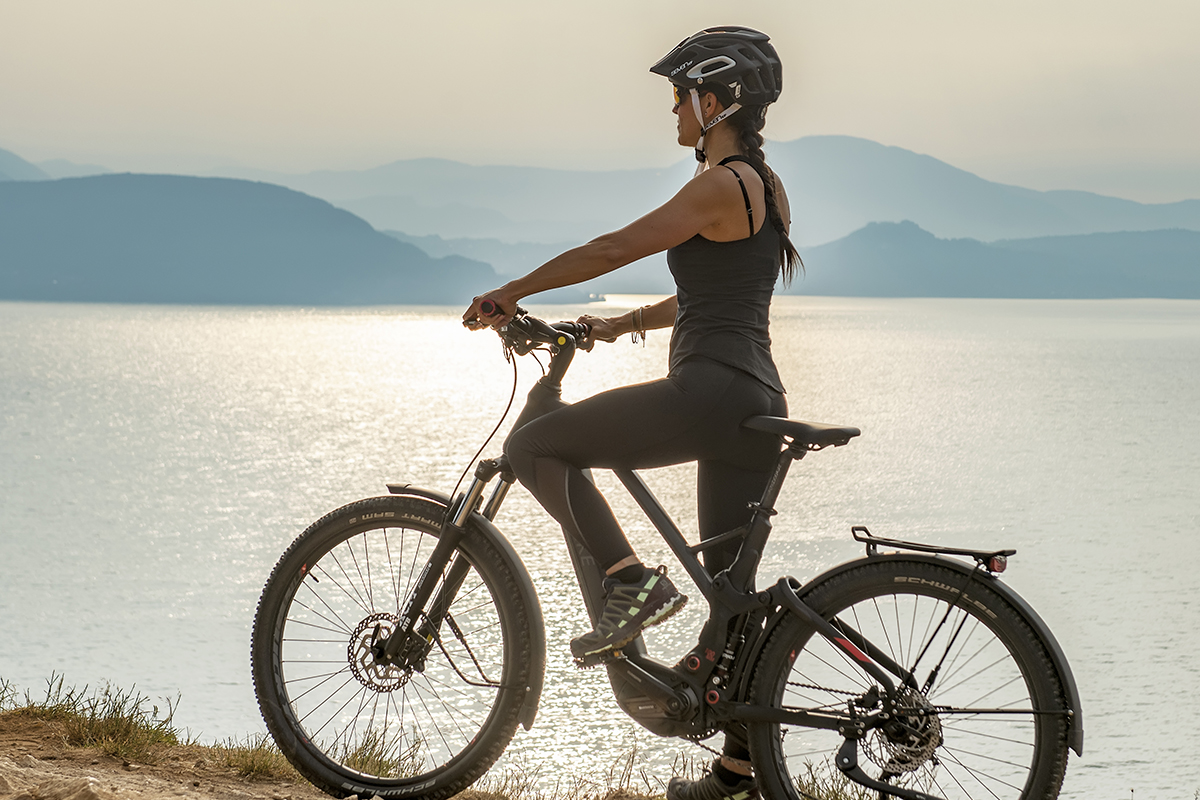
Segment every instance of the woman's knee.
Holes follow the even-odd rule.
[[[529,485],[533,476],[533,465],[535,457],[530,439],[528,430],[529,426],[527,425],[510,434],[504,445],[504,451],[508,459],[510,467],[517,478],[523,485]]]

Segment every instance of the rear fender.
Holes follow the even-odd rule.
[[[510,543],[492,522],[476,512],[471,514],[465,527],[469,535],[479,535],[487,538],[508,562],[509,567],[517,578],[518,587],[530,618],[531,651],[532,665],[523,705],[519,715],[519,721],[526,730],[530,729],[535,719],[544,683],[546,656],[545,627],[538,597],[534,585],[522,560]],[[439,506],[443,515],[451,508],[451,498],[440,492],[406,485],[388,484],[390,494],[426,499]]]

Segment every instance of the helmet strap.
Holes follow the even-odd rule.
[[[699,175],[705,169],[707,158],[704,148],[705,133],[713,127],[742,108],[739,103],[734,103],[718,114],[706,124],[703,120],[703,115],[700,105],[698,88],[692,87],[690,91],[693,109],[697,120],[702,125],[702,132],[695,146],[695,156],[698,162],[695,175]]]

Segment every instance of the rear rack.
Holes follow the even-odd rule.
[[[918,552],[967,557],[975,560],[978,566],[992,573],[1002,572],[1006,569],[1008,557],[1016,553],[1015,549],[984,551],[954,548],[917,543],[875,536],[864,526],[852,526],[852,536],[856,541],[865,543],[867,557],[879,556],[878,547],[883,546]]]

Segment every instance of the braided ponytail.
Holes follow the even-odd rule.
[[[739,137],[739,144],[754,168],[763,179],[768,218],[780,237],[779,256],[785,286],[790,284],[795,275],[797,262],[802,272],[804,267],[801,257],[788,236],[787,227],[778,205],[775,173],[767,166],[762,148],[764,141],[761,131],[765,124],[767,105],[742,107],[727,120],[734,125]]]

